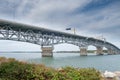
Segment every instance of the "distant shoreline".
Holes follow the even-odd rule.
[[[41,51],[0,51],[0,53],[41,53]],[[80,53],[80,51],[53,51],[53,53]],[[95,50],[88,50],[87,53],[95,53],[97,51]],[[107,53],[107,50],[103,50],[104,53]]]
[[[0,53],[41,53],[41,51],[0,51]]]

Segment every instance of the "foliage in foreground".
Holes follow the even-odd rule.
[[[14,59],[8,58],[10,59],[3,58],[5,57],[0,57],[0,80],[101,80],[101,76],[100,72],[93,68],[84,68],[78,69],[70,67],[68,67],[57,69],[50,68],[43,66],[45,65],[38,64],[40,65],[36,64],[31,64],[23,62],[20,62]]]

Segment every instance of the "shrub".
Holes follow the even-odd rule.
[[[92,80],[99,80],[103,77],[101,77],[101,73],[95,69],[93,68],[83,68],[79,69],[80,76],[81,75],[84,79],[85,80],[89,80],[87,79]]]
[[[23,62],[20,62],[12,58],[7,59],[3,57],[1,58],[0,59],[0,80],[101,80],[101,73],[95,69],[93,68],[84,68],[78,69],[71,67],[66,67],[60,69],[62,70],[59,70],[47,67],[45,65],[39,64],[31,64]]]
[[[33,77],[32,74],[31,70],[32,72],[32,65],[26,63],[20,62],[14,60],[8,59],[8,62],[5,62],[1,63],[0,68],[0,77],[3,78],[7,79],[11,80],[9,79],[14,80],[21,80],[22,79],[27,80]]]

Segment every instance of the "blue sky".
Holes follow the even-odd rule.
[[[46,28],[62,31],[70,33],[74,33],[71,31],[65,31],[65,28],[69,27],[76,28],[76,33],[79,35],[94,37],[103,35],[106,39],[108,41],[114,44],[120,48],[120,0],[0,0],[0,19],[10,20],[27,24],[35,25]],[[0,51],[13,50],[38,50],[41,48],[37,45],[26,43],[15,42],[9,41],[0,41]],[[64,50],[62,46],[61,48],[61,45],[58,45],[54,47],[57,50],[62,49],[60,50]],[[68,46],[72,46],[72,47],[68,49],[78,50],[79,48],[75,46],[71,45],[66,45]]]

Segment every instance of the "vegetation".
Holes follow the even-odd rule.
[[[31,64],[23,62],[21,62],[11,58],[8,59],[3,57],[0,57],[0,80],[100,80],[102,79],[101,74],[100,72],[93,68],[83,68],[79,69],[78,67],[78,69],[71,67],[67,67],[56,69],[44,66],[45,65],[37,64]]]

